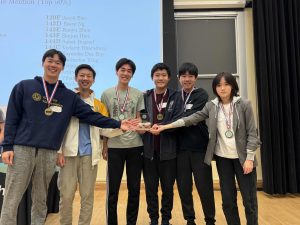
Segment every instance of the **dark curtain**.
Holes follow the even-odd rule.
[[[253,0],[254,35],[258,99],[260,123],[260,134],[262,142],[261,150],[262,160],[263,182],[263,190],[270,194],[300,193],[300,45],[300,0]]]
[[[174,6],[174,4],[173,0],[164,0],[162,1],[163,21],[163,62],[169,65],[169,66],[171,70],[171,79],[168,86],[171,88],[176,89],[178,88],[177,71],[177,59],[175,32]]]

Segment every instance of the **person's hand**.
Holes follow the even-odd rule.
[[[253,170],[253,161],[251,160],[246,160],[244,163],[243,168],[244,174],[248,174],[252,172]]]
[[[66,162],[65,163],[65,158],[63,154],[59,153],[58,152],[57,160],[56,164],[58,165],[56,166],[62,167],[60,168],[64,167],[64,166]]]
[[[161,131],[162,132],[164,129],[165,131],[165,126],[164,125],[160,125],[154,124],[150,130],[148,131],[154,135],[159,135]]]
[[[13,165],[14,151],[10,150],[8,151],[2,152],[2,162],[8,165]]]
[[[143,134],[147,131],[145,130],[136,130],[137,133],[142,135]]]
[[[138,125],[140,122],[140,120],[136,118],[137,119],[130,119],[122,120],[121,123],[120,129],[122,129],[124,131],[134,131],[136,130]]]
[[[108,157],[108,147],[103,145],[102,155],[103,159],[107,161]]]

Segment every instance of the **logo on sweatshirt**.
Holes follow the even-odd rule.
[[[36,92],[32,94],[32,97],[34,101],[41,101],[41,97],[42,98],[40,94]]]

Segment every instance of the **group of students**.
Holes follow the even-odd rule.
[[[45,75],[29,80],[24,80],[17,84],[12,91],[7,110],[2,158],[3,162],[8,164],[6,180],[6,188],[0,221],[0,225],[15,225],[18,205],[30,181],[32,180],[32,200],[31,225],[44,224],[47,211],[46,200],[48,187],[55,170],[56,163],[60,168],[58,183],[60,193],[60,225],[72,224],[72,205],[78,183],[81,200],[80,214],[78,224],[83,225],[91,224],[97,168],[101,153],[107,164],[107,208],[106,225],[118,225],[117,207],[119,191],[125,164],[126,166],[128,197],[126,217],[126,225],[136,225],[138,214],[141,176],[142,172],[145,184],[147,207],[151,225],[158,225],[161,213],[161,225],[168,225],[172,217],[171,213],[173,206],[173,187],[176,179],[184,217],[188,225],[195,225],[195,215],[192,192],[194,180],[202,205],[206,225],[215,224],[215,206],[211,162],[215,158],[220,179],[223,209],[228,225],[240,224],[237,206],[237,192],[235,184],[235,177],[238,182],[242,196],[248,225],[258,225],[258,216],[256,190],[255,151],[260,143],[257,136],[251,104],[246,100],[238,96],[238,86],[234,77],[229,73],[220,73],[214,78],[212,87],[217,98],[208,102],[208,95],[205,90],[195,87],[198,75],[198,68],[193,63],[185,63],[180,66],[178,76],[181,87],[180,92],[167,88],[171,77],[170,68],[164,63],[155,64],[150,73],[155,87],[143,93],[129,85],[136,69],[135,63],[130,59],[122,58],[116,64],[117,85],[104,91],[99,102],[95,97],[91,87],[95,80],[96,72],[90,65],[82,64],[75,69],[75,77],[78,87],[74,91],[68,90],[58,78],[65,65],[66,57],[58,50],[53,49],[46,51],[42,59]],[[140,122],[151,122],[151,129],[137,129]],[[160,214],[158,193],[159,183],[162,190]],[[208,128],[205,122],[208,118]]]

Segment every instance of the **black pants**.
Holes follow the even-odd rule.
[[[235,176],[238,183],[243,201],[247,223],[247,225],[258,225],[258,207],[257,203],[256,182],[256,171],[255,167],[250,174],[244,174],[243,169],[238,159],[229,159],[216,156],[217,169],[218,171],[221,189],[223,211],[225,215],[226,219],[228,225],[241,225],[240,220],[238,212],[237,199],[237,191],[235,181]]]
[[[201,202],[205,220],[207,224],[211,225],[215,224],[215,205],[213,187],[212,172],[212,168],[204,163],[205,153],[189,151],[180,151],[177,155],[177,181],[178,189],[181,200],[183,214],[186,221],[187,219],[187,224],[194,224],[195,217],[195,213],[193,203],[192,189],[193,187],[193,180],[192,176],[194,176],[194,180]]]
[[[162,223],[167,223],[171,218],[171,212],[173,208],[173,188],[175,180],[176,174],[176,159],[160,161],[158,154],[156,154],[152,160],[144,158],[144,162],[143,173],[145,183],[146,193],[147,209],[151,222],[158,222],[159,216],[158,190],[159,184],[159,180],[161,184],[162,195],[161,204],[161,209]]]
[[[135,225],[137,220],[139,206],[140,186],[141,174],[143,162],[142,154],[143,150],[143,147],[137,147],[133,148],[125,148],[121,149],[115,148],[108,148],[108,163],[107,186],[107,221],[108,225],[118,225],[117,210],[118,196],[123,173],[125,161],[126,163],[127,186],[128,190],[127,215],[127,225]]]

